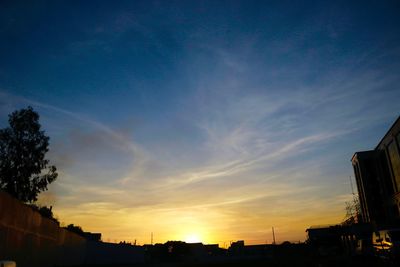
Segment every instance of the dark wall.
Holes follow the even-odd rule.
[[[0,259],[4,259],[16,261],[18,267],[31,266],[47,266],[62,265],[66,266],[83,264],[85,257],[86,240],[78,235],[68,231],[58,226],[56,222],[50,219],[42,217],[39,213],[28,206],[15,199],[3,191],[0,191]]]
[[[62,228],[54,221],[50,219],[42,217],[39,213],[6,193],[0,190],[0,260],[11,260],[16,262],[18,267],[33,267],[70,266],[88,264],[132,264],[144,261],[144,248],[125,244],[118,244],[88,241],[83,237]]]

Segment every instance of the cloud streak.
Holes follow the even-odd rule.
[[[31,105],[39,111],[44,128],[51,138],[50,159],[58,165],[59,178],[42,197],[42,201],[50,201],[62,221],[81,225],[85,230],[102,232],[105,239],[118,240],[140,238],[143,244],[151,231],[156,231],[160,242],[170,239],[181,239],[191,232],[200,232],[208,242],[228,242],[236,238],[262,242],[270,236],[269,229],[273,224],[280,234],[280,240],[304,240],[304,229],[312,224],[336,223],[344,217],[344,201],[351,198],[347,177],[352,174],[350,158],[355,151],[372,148],[398,114],[400,54],[397,46],[398,30],[388,27],[394,23],[383,24],[387,18],[376,18],[376,11],[370,13],[376,26],[360,20],[359,8],[335,15],[336,5],[313,5],[304,13],[290,7],[262,7],[256,12],[250,6],[235,4],[229,9],[201,4],[184,8],[165,3],[126,7],[113,7],[105,13],[100,4],[97,18],[76,16],[76,31],[59,32],[43,24],[40,33],[28,25],[36,25],[27,17],[23,24],[33,35],[26,36],[16,29],[23,41],[13,51],[14,44],[5,47],[2,51],[11,51],[0,65],[0,116],[6,122],[6,114],[26,105]],[[60,15],[60,26],[70,20]],[[241,10],[248,10],[252,15],[247,17]]]

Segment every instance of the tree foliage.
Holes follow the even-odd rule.
[[[52,220],[58,224],[59,226],[60,224],[58,220],[54,215],[52,210],[52,206],[49,207],[45,206],[44,206],[33,204],[28,205],[34,210],[38,212],[44,217]]]
[[[39,192],[47,190],[47,185],[55,180],[58,174],[55,166],[49,164],[49,160],[45,159],[45,155],[48,151],[49,139],[41,129],[39,122],[39,115],[30,107],[16,111],[9,115],[9,127],[0,130],[0,188],[4,190],[24,202],[33,202],[37,200]]]
[[[344,225],[351,225],[359,222],[360,220],[360,205],[358,197],[357,198],[354,194],[353,199],[354,200],[347,202],[345,202],[346,208],[345,207],[346,213],[345,218],[342,223]]]
[[[84,235],[84,231],[83,230],[80,226],[75,226],[74,224],[70,224],[66,227],[64,228],[67,229],[67,230],[75,233],[82,236]]]

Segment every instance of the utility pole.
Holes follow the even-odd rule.
[[[277,244],[276,243],[274,229],[274,227],[272,227],[273,241],[273,245]]]
[[[151,245],[153,245],[153,232],[151,232]]]

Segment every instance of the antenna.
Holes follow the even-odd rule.
[[[153,232],[151,232],[151,245],[153,245]]]
[[[349,176],[351,188],[352,195],[354,196],[355,194],[354,195],[354,190],[351,176]]]
[[[274,229],[274,227],[272,227],[273,241],[274,246],[276,243]]]

